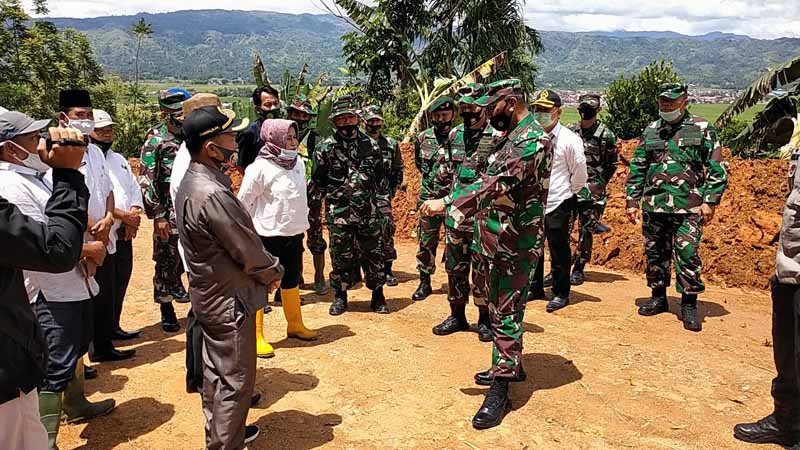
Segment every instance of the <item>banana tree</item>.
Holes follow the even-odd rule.
[[[420,99],[420,109],[415,116],[403,142],[410,142],[424,126],[426,122],[428,109],[433,102],[440,97],[447,95],[453,95],[462,87],[470,83],[481,83],[491,79],[506,62],[507,53],[503,52],[486,61],[478,67],[460,79],[452,78],[438,78],[430,85],[428,80],[422,75],[411,77]]]

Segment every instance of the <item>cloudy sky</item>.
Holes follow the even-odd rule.
[[[598,0],[591,1],[559,0],[527,1],[524,12],[526,20],[537,29],[568,31],[622,30],[637,31],[673,31],[693,35],[716,31],[744,34],[759,38],[800,37],[800,10],[797,6],[799,0]],[[50,0],[51,15],[65,17],[88,17],[131,14],[139,12],[161,12],[190,9],[204,9],[221,8],[218,0]],[[291,13],[323,13],[321,3],[328,0],[236,0],[236,9],[247,10],[266,10]]]

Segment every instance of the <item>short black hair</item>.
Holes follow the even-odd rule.
[[[262,87],[257,87],[254,91],[252,95],[252,99],[255,106],[260,107],[261,105],[261,97],[263,93],[266,93],[275,96],[280,102],[280,97],[279,93],[276,89],[271,86],[264,86]]]
[[[197,155],[201,150],[207,139],[199,138],[195,139],[194,138],[185,140],[186,146],[188,150],[191,155]]]

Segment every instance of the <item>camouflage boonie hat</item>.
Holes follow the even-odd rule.
[[[314,115],[318,114],[313,110],[310,100],[305,96],[307,95],[299,94],[292,99],[292,103],[288,106],[286,108],[287,111],[294,110],[306,113],[310,115]]]
[[[385,120],[382,114],[381,107],[377,105],[370,105],[365,108],[362,113],[362,119],[365,121],[369,121],[375,119]]]
[[[688,87],[686,84],[676,83],[669,83],[663,84],[660,88],[661,94],[660,92],[659,97],[670,98],[668,99],[676,100],[688,94]]]
[[[178,111],[182,109],[182,103],[192,97],[191,93],[182,88],[170,88],[159,92],[158,103],[160,108],[174,111]]]
[[[458,98],[457,103],[462,104],[474,104],[480,98],[485,95],[487,90],[486,86],[480,83],[470,83],[463,87],[458,90]]]
[[[442,111],[447,110],[455,111],[455,102],[451,97],[447,96],[443,96],[438,98],[432,103],[428,109],[428,112],[431,113],[438,111]]]
[[[336,100],[332,107],[331,113],[329,117],[333,119],[340,116],[348,114],[352,114],[358,116],[357,110],[360,109],[356,98],[350,95],[345,95]]]
[[[494,82],[487,86],[487,90],[486,94],[478,99],[474,104],[484,107],[489,106],[509,96],[524,96],[520,79],[507,79]]]
[[[598,94],[584,94],[579,97],[579,106],[587,106],[591,108],[596,109],[601,106],[601,96]]]

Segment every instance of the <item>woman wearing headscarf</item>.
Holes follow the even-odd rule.
[[[250,215],[267,251],[278,257],[285,270],[281,285],[281,294],[284,312],[287,322],[287,337],[305,340],[316,340],[317,333],[305,327],[302,320],[300,305],[299,281],[302,268],[303,237],[309,226],[308,217],[309,213],[306,190],[305,163],[298,155],[298,129],[296,123],[288,120],[268,119],[263,122],[260,136],[264,144],[255,162],[247,167],[238,196]],[[257,355],[265,359],[274,355],[272,346],[263,339],[263,309],[256,316],[257,338]]]

